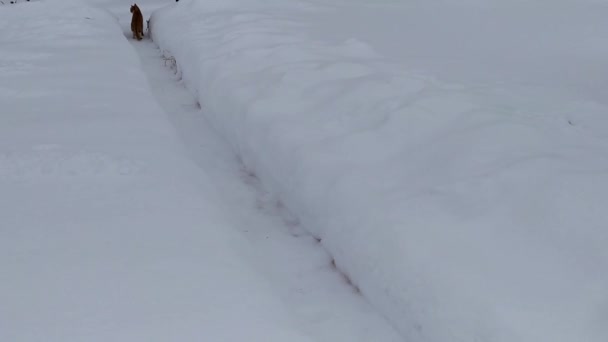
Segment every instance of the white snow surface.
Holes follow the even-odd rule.
[[[0,71],[0,342],[143,341],[293,342],[319,341],[398,341],[402,339],[332,265],[332,258],[311,235],[302,234],[300,226],[281,207],[277,199],[262,188],[256,178],[243,172],[233,153],[204,120],[196,99],[180,84],[152,42],[130,40],[128,7],[122,1],[90,2],[107,10],[94,9],[77,0],[51,0],[0,6]]]
[[[604,1],[434,1],[332,1],[182,0],[152,13],[153,39],[168,56],[174,56],[185,84],[200,101],[207,119],[238,155],[244,165],[330,253],[338,266],[369,301],[399,330],[405,341],[563,342],[608,340],[608,216],[608,130],[606,66],[608,59],[608,8]]]

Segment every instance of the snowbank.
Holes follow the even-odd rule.
[[[330,251],[338,265],[370,301],[401,331],[406,341],[526,341],[605,341],[608,337],[608,251],[608,218],[605,201],[608,191],[608,119],[605,106],[560,90],[541,86],[528,87],[516,82],[481,86],[466,82],[443,82],[425,72],[416,72],[376,51],[356,36],[341,41],[320,32],[313,19],[326,14],[323,7],[311,3],[281,2],[184,0],[152,14],[153,39],[178,61],[186,85],[197,94],[212,124],[229,141],[247,169],[256,174]],[[341,15],[348,16],[349,6],[335,3],[333,9],[338,27]]]
[[[254,272],[245,252],[249,246],[226,218],[231,216],[216,204],[219,193],[212,181],[191,162],[167,118],[153,98],[138,57],[116,20],[106,12],[82,6],[79,1],[51,0],[0,7],[0,41],[3,47],[0,68],[0,341],[22,342],[57,341],[309,341],[298,330],[267,280]]]

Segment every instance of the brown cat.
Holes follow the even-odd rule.
[[[136,4],[133,4],[130,8],[130,12],[132,13],[131,30],[133,34],[133,38],[138,40],[142,39],[144,35],[143,30],[143,16],[139,8]]]

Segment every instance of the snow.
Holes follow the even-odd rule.
[[[273,196],[262,191],[254,177],[246,176],[224,142],[207,125],[195,100],[167,67],[153,43],[130,41],[128,10],[121,2],[90,2],[105,9],[95,9],[78,0],[49,0],[0,7],[0,38],[3,48],[0,78],[0,298],[0,341],[22,342],[45,341],[342,341],[400,341],[400,337],[331,265],[331,258],[311,236],[298,234],[298,222],[287,223]]]
[[[605,73],[608,1],[602,0],[515,1],[291,0],[138,0],[146,20],[151,14],[154,42],[130,40],[128,4],[121,0],[41,0],[0,6],[0,244],[0,341],[364,341],[603,342],[608,340],[608,237],[605,199],[608,188],[608,126]]]
[[[604,341],[608,339],[608,277],[604,271],[608,264],[605,200],[608,189],[608,126],[605,97],[606,31],[606,3],[597,1],[521,2],[514,3],[469,1],[462,5],[452,0],[433,4],[414,2],[260,1],[212,1],[183,0],[152,13],[153,39],[169,55],[175,57],[185,84],[200,101],[206,118],[231,146],[244,165],[331,254],[337,266],[408,341]]]

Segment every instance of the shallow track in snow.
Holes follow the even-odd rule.
[[[291,219],[278,200],[266,192],[255,176],[245,170],[229,147],[205,120],[205,105],[199,103],[180,81],[173,60],[164,58],[157,46],[147,38],[142,41],[131,40],[126,30],[127,23],[122,22],[126,35],[139,55],[153,93],[186,146],[192,158],[199,166],[202,173],[214,180],[223,197],[216,199],[233,220],[229,226],[237,227],[250,244],[249,248],[241,253],[251,262],[251,267],[268,279],[276,294],[292,314],[292,318],[307,336],[316,341],[348,342],[363,341],[402,341],[402,339],[382,316],[378,314],[341,273],[336,270],[332,259],[315,238],[305,233],[296,220]]]

